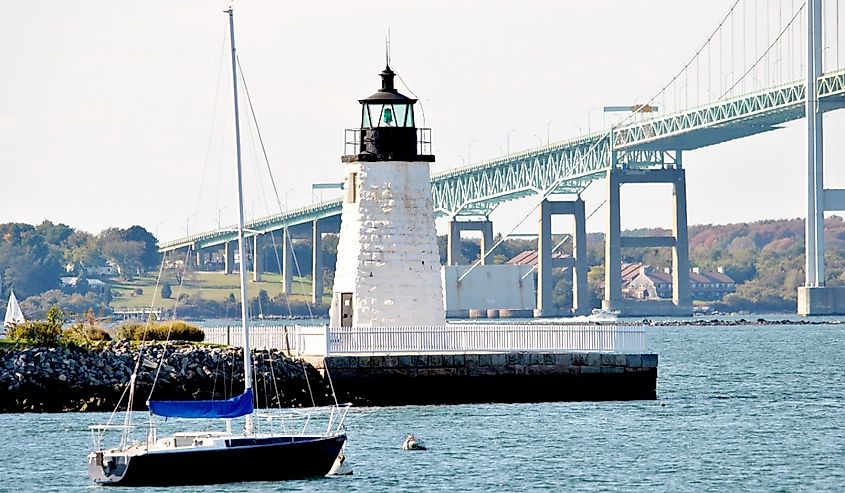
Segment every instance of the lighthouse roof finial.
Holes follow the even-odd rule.
[[[387,35],[385,41],[385,50],[386,68],[389,69],[390,67],[390,28],[388,28]]]
[[[358,101],[362,103],[369,102],[406,102],[412,104],[416,103],[416,99],[409,98],[396,90],[394,82],[396,74],[390,67],[390,30],[388,27],[387,35],[385,39],[385,59],[386,65],[383,71],[379,75],[381,78],[381,88],[375,93],[367,98]]]

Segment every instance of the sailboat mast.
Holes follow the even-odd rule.
[[[248,321],[247,286],[246,259],[244,245],[244,205],[243,188],[238,96],[235,37],[234,32],[233,10],[231,6],[226,12],[229,16],[232,72],[233,80],[235,137],[237,160],[238,206],[238,251],[240,259],[239,273],[240,277],[241,303],[241,315],[243,339],[244,385],[246,390],[252,388],[252,376],[251,351],[249,342]],[[252,414],[248,414],[245,418],[245,433],[253,433],[253,427]]]

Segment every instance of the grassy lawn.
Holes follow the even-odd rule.
[[[200,295],[203,299],[219,301],[225,301],[231,292],[239,300],[239,277],[237,273],[229,275],[217,272],[195,272],[185,277],[181,289],[174,279],[166,279],[172,286],[172,299],[161,299],[160,294],[156,294],[156,306],[171,308],[180,292],[192,296]],[[157,277],[151,276],[141,276],[131,280],[111,279],[110,285],[113,292],[119,293],[119,296],[115,296],[111,304],[112,308],[151,306]],[[249,282],[248,289],[250,298],[256,297],[259,291],[265,290],[272,299],[283,291],[281,274],[263,274],[263,282]],[[310,300],[311,286],[311,277],[302,278],[294,276],[292,284],[292,300],[306,301]],[[330,296],[323,295],[323,303],[330,303]],[[143,293],[139,295],[134,294],[139,287]]]

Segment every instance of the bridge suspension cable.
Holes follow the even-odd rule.
[[[753,8],[748,8],[749,0],[736,0],[706,40],[683,66],[646,104],[650,106],[662,97],[664,110],[667,93],[671,90],[675,96],[674,113],[685,109],[689,101],[690,69],[697,70],[692,79],[696,81],[696,100],[701,90],[701,59],[706,51],[708,60],[707,83],[710,88],[714,77],[710,67],[712,46],[715,40],[719,41],[719,96],[714,99],[720,100],[732,95],[739,88],[744,90],[751,74],[751,81],[763,85],[756,75],[762,75],[768,82],[768,74],[776,72],[770,69],[770,57],[776,47],[783,51],[783,46],[780,42],[793,26],[807,2],[802,2],[796,9],[793,0],[788,23],[783,25],[783,0],[777,0],[775,11],[771,8],[775,2],[763,2],[765,11],[761,15],[759,3],[755,0]],[[492,252],[538,209],[541,203],[554,193],[568,177],[562,169],[562,174],[555,179],[552,184],[538,194],[537,200],[515,225],[490,248]],[[750,67],[746,67],[747,53],[747,32],[754,31],[754,62]],[[736,35],[738,7],[743,2],[741,28],[743,49],[736,49],[737,39]],[[624,125],[639,117],[638,113],[631,113],[621,121],[611,126],[606,138],[613,140],[614,128]],[[573,163],[576,169],[602,142],[600,137]],[[766,48],[762,54],[756,53],[760,38],[760,17],[765,19],[764,40],[763,44]],[[778,19],[778,35],[772,40],[770,18],[774,13]],[[480,258],[459,278],[458,283],[482,262]],[[730,45],[726,49],[724,39],[730,35]],[[683,104],[679,101],[680,89],[684,91]],[[736,57],[743,60],[739,68],[735,62]],[[731,70],[723,78],[723,72],[728,66]],[[729,60],[725,64],[724,53],[728,55]],[[753,11],[749,21],[748,10]],[[716,96],[712,91],[708,91],[711,97]],[[755,72],[763,67],[763,73]],[[799,49],[799,55],[805,50]],[[784,63],[780,58],[778,63]],[[683,80],[683,86],[678,85]],[[800,34],[797,39],[802,40]]]

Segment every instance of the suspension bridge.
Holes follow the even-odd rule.
[[[673,248],[673,300],[664,311],[669,315],[691,312],[688,283],[689,270],[683,153],[775,130],[791,120],[808,119],[808,143],[798,142],[794,145],[808,145],[808,218],[808,254],[807,277],[803,309],[799,291],[799,312],[806,314],[845,312],[845,294],[824,286],[822,230],[818,227],[825,211],[845,210],[845,190],[825,189],[822,177],[821,146],[821,115],[845,107],[845,68],[840,60],[839,0],[773,1],[737,0],[718,24],[678,73],[646,102],[632,106],[626,119],[596,132],[434,174],[431,183],[436,216],[450,218],[450,245],[458,245],[460,230],[479,229],[485,236],[481,260],[486,259],[493,235],[488,216],[502,203],[528,197],[545,202],[578,204],[581,192],[595,180],[607,181],[607,219],[605,307],[636,315],[638,310],[661,311],[657,306],[635,305],[621,298],[621,247],[644,246]],[[673,236],[669,237],[625,238],[619,230],[619,186],[624,183],[672,183],[675,193]],[[255,219],[245,225],[258,251],[258,242],[278,232],[313,234],[313,248],[319,252],[322,232],[337,231],[342,201],[334,200]],[[230,243],[236,240],[235,227],[224,227],[161,243],[161,253],[187,249],[197,252],[222,245],[226,246],[227,271],[233,264]],[[542,278],[550,279],[551,251],[540,253],[538,307],[540,316],[548,312],[552,290]],[[586,294],[586,261],[575,254],[576,290]],[[554,207],[540,207],[542,223],[555,213]],[[314,276],[315,302],[322,291],[320,276]],[[290,249],[284,247],[283,264],[289,264]],[[284,268],[287,290],[292,269]],[[458,262],[450,246],[449,264]],[[574,196],[576,200],[557,200],[558,196]],[[279,245],[289,245],[289,236],[284,236]],[[260,277],[260,266],[255,265],[255,275]],[[574,311],[580,310],[577,296]]]

